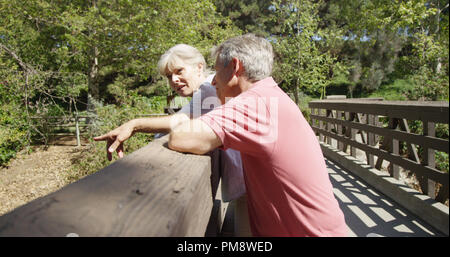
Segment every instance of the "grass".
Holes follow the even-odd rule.
[[[408,90],[413,90],[414,86],[414,85],[410,80],[398,79],[393,82],[394,83],[381,85],[379,89],[369,94],[365,97],[381,97],[385,100],[395,101],[396,100],[404,101],[408,100],[407,95]]]

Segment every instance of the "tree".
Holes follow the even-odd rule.
[[[0,41],[6,47],[21,56],[24,62],[36,66],[39,71],[84,74],[87,82],[87,94],[97,100],[112,100],[119,104],[130,91],[135,91],[144,86],[148,86],[159,80],[156,64],[159,57],[165,50],[177,43],[184,43],[196,45],[206,54],[211,46],[230,36],[240,33],[229,22],[216,14],[214,5],[208,1],[171,1],[167,0],[111,1],[100,0],[80,1],[64,1],[36,0],[24,2],[15,0],[9,1],[1,0],[1,17],[9,17],[3,20],[0,29]]]
[[[400,1],[371,0],[367,1],[345,0],[340,2],[330,1],[323,2],[320,8],[321,27],[332,28],[342,32],[345,40],[334,44],[334,51],[339,53],[340,59],[346,62],[351,67],[348,80],[362,84],[366,90],[376,90],[381,84],[397,78],[406,78],[415,73],[426,64],[437,67],[444,65],[438,60],[448,60],[448,45],[438,43],[436,31],[440,31],[439,35],[444,34],[448,23],[448,17],[439,16],[436,6],[441,6],[441,12],[448,12],[445,6],[445,1],[430,1],[424,0]],[[426,61],[420,56],[428,56]],[[438,29],[444,27],[444,32]]]
[[[0,81],[4,81],[0,95],[2,102],[1,125],[8,123],[10,127],[25,129],[32,135],[39,134],[39,129],[23,126],[24,124],[33,125],[29,118],[33,115],[63,115],[85,109],[93,100],[107,104],[132,105],[137,96],[159,93],[168,93],[168,88],[163,81],[157,70],[156,65],[160,55],[173,45],[179,43],[186,43],[196,46],[208,57],[210,47],[231,36],[241,33],[229,21],[216,13],[215,7],[210,1],[192,0],[171,1],[167,0],[119,0],[115,1],[99,0],[59,0],[32,0],[28,1],[10,0],[0,0]],[[17,116],[11,120],[7,116],[11,109],[16,110]],[[10,106],[4,108],[3,101],[10,101]],[[154,88],[164,88],[159,92]]]
[[[80,1],[66,1],[34,0],[25,2],[21,1],[3,1],[4,8],[1,12],[7,12],[11,15],[24,14],[8,19],[13,22],[5,25],[2,34],[6,47],[11,43],[12,48],[24,53],[31,58],[31,62],[39,63],[44,71],[82,72],[88,79],[88,93],[97,100],[104,99],[107,88],[117,82],[131,87],[141,83],[147,85],[158,80],[156,64],[160,55],[171,46],[181,42],[200,46],[202,52],[227,36],[231,36],[239,32],[231,27],[230,23],[216,14],[214,5],[208,1],[171,1],[167,0],[139,1],[108,1],[102,0]],[[21,41],[26,41],[34,50],[26,48]],[[19,29],[27,29],[22,34]],[[18,26],[14,23],[20,23],[24,26]]]
[[[333,73],[333,66],[338,67],[336,60],[326,49],[321,49],[320,45],[323,43],[323,36],[322,32],[318,27],[317,11],[318,5],[310,1],[275,1],[273,4],[274,18],[279,22],[280,26],[273,34],[272,39],[277,56],[277,60],[274,75],[285,90],[293,94],[296,103],[299,104],[298,92],[299,88],[305,91],[314,94],[319,92],[322,98],[326,95],[325,89]]]
[[[214,3],[217,8],[217,11],[226,17],[230,18],[234,25],[241,29],[242,31],[247,32],[253,33],[262,36],[269,36],[271,29],[277,24],[271,18],[273,14],[271,10],[272,6],[272,0],[246,0],[242,1],[228,0],[215,0]]]

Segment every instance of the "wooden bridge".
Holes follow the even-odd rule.
[[[436,168],[436,152],[449,153],[449,138],[438,138],[435,131],[448,124],[449,102],[396,102],[362,99],[336,99],[310,102],[312,127],[316,132],[324,154],[335,195],[345,215],[351,236],[449,236],[449,212],[448,201],[449,193],[448,158],[446,162],[446,172]],[[204,156],[179,153],[167,149],[167,136],[157,140],[95,173],[44,197],[35,200],[0,217],[0,236],[161,236],[232,236],[232,206],[221,201],[220,190],[220,159],[216,150]],[[411,178],[417,178],[417,183],[411,182]]]

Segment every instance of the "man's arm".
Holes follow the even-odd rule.
[[[107,156],[108,160],[112,160],[112,153],[116,150],[120,159],[124,156],[123,151],[123,142],[130,138],[134,133],[139,132],[155,133],[162,132],[170,132],[171,128],[175,127],[179,124],[190,119],[185,113],[177,114],[179,113],[164,117],[144,118],[134,119],[127,122],[115,129],[103,135],[94,138],[95,141],[107,141]]]
[[[168,145],[170,149],[181,152],[187,152],[197,154],[204,154],[222,145],[221,139],[215,133],[209,126],[199,119],[194,119],[182,123],[172,130],[170,134],[169,139]]]

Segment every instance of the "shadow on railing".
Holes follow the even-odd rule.
[[[409,177],[413,175],[417,178],[419,189],[422,193],[439,202],[444,203],[449,199],[449,186],[448,157],[444,166],[447,170],[436,169],[436,153],[441,152],[448,155],[449,151],[448,133],[446,138],[440,138],[436,136],[436,125],[445,126],[448,131],[449,117],[449,102],[443,102],[383,101],[379,99],[334,99],[332,100],[311,101],[308,106],[312,109],[311,120],[311,125],[321,141],[350,156],[366,162],[369,167],[379,170],[386,168],[392,178],[399,179],[402,173]],[[415,131],[411,131],[409,124],[415,125]],[[327,155],[331,151],[324,151],[324,155]],[[448,206],[447,209],[447,223],[448,227]]]
[[[219,181],[218,149],[206,156],[178,153],[167,148],[167,135],[132,153],[97,172],[44,197],[35,200],[0,217],[0,236],[65,236],[69,235],[82,236],[204,236],[211,219],[212,209]]]

